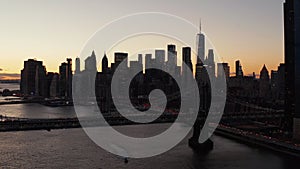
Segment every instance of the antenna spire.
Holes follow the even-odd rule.
[[[200,34],[202,32],[202,28],[201,17],[200,20],[199,28]]]

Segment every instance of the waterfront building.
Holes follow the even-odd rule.
[[[24,67],[22,71],[21,69],[21,81],[20,85],[21,93],[25,96],[45,97],[47,93],[46,88],[46,69],[44,65],[43,67],[43,63],[42,61],[38,61],[34,59],[30,59],[26,61],[24,61]]]
[[[72,59],[68,57],[67,62],[62,63],[59,68],[59,75],[60,73],[59,80],[59,92],[61,97],[70,99],[72,96],[72,77],[73,79],[72,70]]]
[[[56,98],[54,97],[59,97],[59,74],[57,73],[52,72],[48,72],[47,75],[47,96],[45,97]]]

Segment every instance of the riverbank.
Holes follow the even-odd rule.
[[[263,148],[287,155],[295,156],[300,158],[300,149],[299,145],[293,144],[292,143],[278,142],[274,140],[267,138],[262,138],[262,136],[256,136],[248,134],[248,135],[243,134],[243,132],[238,132],[228,128],[222,127],[219,126],[214,133],[217,135],[231,139],[235,140],[243,144],[247,144],[253,146]]]
[[[45,119],[30,119],[22,118],[24,119],[14,118],[9,118],[5,120],[0,121],[0,132],[16,131],[37,130],[47,130],[49,131],[53,129],[61,129],[76,128],[80,128],[82,123],[89,127],[94,127],[103,126],[107,125],[106,122],[110,125],[113,126],[137,125],[141,125],[138,123],[136,123],[129,120],[124,120],[124,118],[122,117],[114,117],[108,116],[110,117],[105,117],[105,123],[104,121],[100,121],[96,118],[81,118],[81,121],[79,122],[78,118],[67,118]],[[173,123],[177,116],[163,116],[158,119],[152,122],[151,124],[166,123]]]

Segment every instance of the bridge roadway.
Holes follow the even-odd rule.
[[[51,130],[49,129],[68,128],[72,128],[81,127],[81,126],[77,118],[43,119],[32,119],[12,117],[0,116],[0,131],[6,131],[29,130],[37,130],[44,129]],[[222,119],[226,120],[230,119],[231,120],[235,120],[256,119],[283,118],[285,113],[281,112],[269,113],[259,112],[257,113],[227,113],[223,115]],[[104,116],[106,121],[111,125],[126,125],[137,124],[128,120],[123,117],[109,116]],[[160,117],[152,123],[171,123],[175,121],[178,115],[175,114],[165,114]],[[87,118],[80,121],[89,125],[94,126],[100,126],[105,124],[98,121],[97,118]],[[199,115],[198,120],[200,121],[204,121],[205,117]]]

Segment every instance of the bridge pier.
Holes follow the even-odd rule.
[[[200,120],[196,120],[196,121],[193,127],[193,134],[191,138],[189,139],[188,143],[191,148],[198,153],[206,153],[212,150],[213,150],[214,144],[212,140],[210,139],[207,140],[203,143],[199,143],[199,139],[201,131],[202,126],[202,122],[201,124]]]

